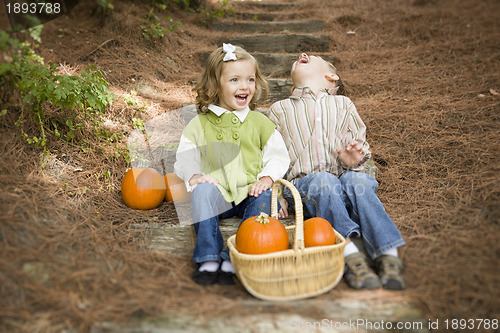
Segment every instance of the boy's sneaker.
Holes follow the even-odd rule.
[[[375,289],[380,287],[380,282],[379,278],[369,266],[367,262],[366,256],[361,252],[356,252],[345,257],[345,276],[346,280],[350,287],[357,289]]]
[[[383,288],[391,290],[404,290],[406,287],[406,283],[404,278],[402,274],[403,265],[400,258],[394,256],[388,255],[383,255],[375,260],[378,274],[382,283]]]

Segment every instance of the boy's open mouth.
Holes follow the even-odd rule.
[[[307,54],[301,54],[298,60],[296,61],[299,63],[308,63],[309,61],[309,56],[308,58]]]

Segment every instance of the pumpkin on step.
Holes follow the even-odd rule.
[[[304,228],[304,243],[305,247],[323,246],[328,245],[332,245],[336,244],[336,238],[334,230],[330,223],[326,219],[319,217],[307,219],[303,224]]]
[[[169,173],[164,176],[166,187],[166,195],[165,197],[167,201],[185,202],[189,201],[191,193],[187,191],[186,186],[183,180],[178,177],[175,173]]]
[[[245,220],[240,226],[236,234],[235,241],[235,246],[238,251],[245,254],[262,254],[286,250],[289,246],[289,240],[287,231],[284,225],[276,219],[268,216],[268,215],[262,212],[257,216],[251,217]]]
[[[121,186],[121,193],[122,199],[127,206],[134,209],[145,210],[156,208],[162,203],[165,197],[165,183],[162,175],[152,168],[132,168],[126,172],[123,178]]]

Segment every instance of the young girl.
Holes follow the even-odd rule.
[[[267,97],[268,87],[253,56],[240,47],[225,44],[210,54],[195,89],[197,93],[196,102],[199,114],[187,125],[180,140],[176,156],[175,173],[186,182],[188,191],[192,191],[191,200],[191,214],[197,236],[193,257],[194,262],[199,265],[192,275],[195,282],[202,285],[221,284],[234,284],[234,269],[230,261],[228,248],[223,249],[225,244],[218,225],[219,219],[234,216],[242,217],[242,221],[263,212],[270,214],[271,196],[271,187],[274,181],[284,176],[289,166],[288,152],[281,136],[276,130],[274,124],[262,113],[251,111],[263,94],[264,101]]]

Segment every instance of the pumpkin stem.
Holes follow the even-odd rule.
[[[255,219],[255,221],[260,223],[265,224],[269,223],[269,218],[268,214],[264,213],[265,212],[260,212],[260,213]]]

